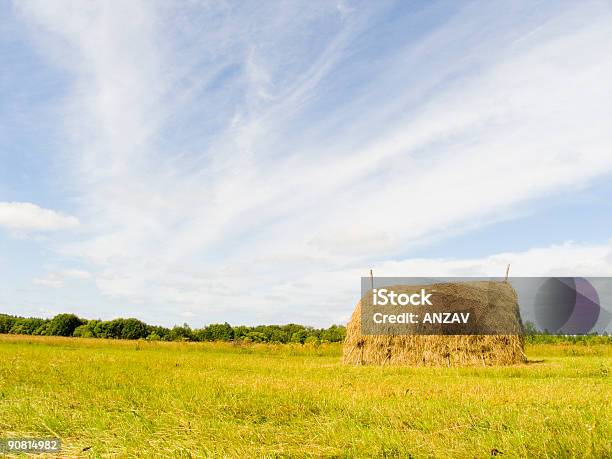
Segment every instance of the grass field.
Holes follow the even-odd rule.
[[[341,345],[306,346],[274,345],[241,346],[221,343],[160,343],[1,335],[0,340],[0,437],[27,436],[61,437],[63,444],[62,457],[201,457],[205,456],[252,457],[489,457],[498,451],[505,457],[612,457],[612,386],[611,381],[612,345],[533,345],[526,348],[531,364],[502,368],[393,368],[344,366],[340,363]]]

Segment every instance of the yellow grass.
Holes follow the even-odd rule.
[[[60,436],[65,445],[61,457],[409,457],[490,457],[492,449],[505,453],[502,457],[611,457],[611,345],[527,345],[526,352],[532,363],[501,367],[443,368],[415,368],[342,365],[340,345],[316,347],[280,345],[237,346],[220,343],[157,343],[0,335],[0,437],[23,436]]]

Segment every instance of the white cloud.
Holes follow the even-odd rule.
[[[34,278],[33,281],[34,284],[44,287],[53,288],[58,288],[64,286],[64,280],[56,277],[52,275],[48,275],[50,276],[39,278]]]
[[[498,258],[471,260],[397,260],[397,255],[423,241],[500,220],[538,200],[578,187],[611,172],[612,64],[609,58],[612,12],[604,3],[587,2],[535,12],[530,3],[510,8],[479,3],[466,5],[441,25],[422,35],[397,35],[398,42],[380,55],[359,55],[363,37],[381,12],[340,2],[267,11],[218,5],[193,13],[148,2],[91,3],[19,2],[19,8],[52,61],[73,74],[73,88],[60,114],[69,134],[68,163],[82,203],[79,215],[88,228],[85,239],[61,246],[62,254],[86,258],[100,269],[96,285],[107,296],[150,304],[175,305],[186,310],[265,319],[334,316],[343,303],[316,293],[333,284],[351,297],[355,280],[366,265],[407,275],[420,268],[422,275],[497,269]],[[556,248],[529,255],[533,274],[554,259],[563,270],[571,259],[554,258],[556,253],[583,255],[582,249]],[[588,266],[606,271],[606,264]]]
[[[507,264],[511,265],[510,275],[517,277],[544,276],[585,276],[612,276],[612,240],[606,244],[580,244],[569,241],[564,244],[535,248],[520,252],[511,252],[494,254],[485,257],[457,259],[423,258],[383,262],[378,265],[377,276],[482,276],[503,277]]]
[[[75,217],[66,215],[49,209],[45,209],[31,203],[23,202],[0,202],[0,227],[4,227],[10,230],[27,232],[34,231],[54,231],[74,228],[79,226],[79,220]]]
[[[63,287],[68,281],[81,281],[91,279],[92,275],[88,271],[73,269],[66,269],[48,273],[43,277],[39,277],[32,280],[34,284],[46,287],[55,288]]]
[[[225,297],[217,292],[204,298],[214,298],[216,306],[223,310],[223,305],[229,309],[235,302],[257,306],[261,300],[261,322],[288,322],[298,317],[307,323],[327,324],[331,321],[338,323],[347,321],[360,295],[360,278],[368,275],[368,270],[360,266],[338,269],[319,269],[295,279],[285,278],[279,281],[278,275],[271,273],[252,280],[235,272],[235,279],[217,279],[225,283],[237,298]],[[571,242],[517,252],[500,253],[476,258],[414,258],[374,261],[370,264],[376,277],[454,277],[471,276],[500,278],[504,276],[507,264],[511,264],[510,275],[514,277],[545,277],[549,276],[572,277],[599,277],[612,276],[612,240],[605,244],[579,244]],[[245,289],[230,289],[233,285],[244,285]],[[218,280],[212,275],[208,282],[214,283]],[[206,308],[195,308],[203,315]],[[286,303],[292,305],[291,311],[285,308]],[[260,293],[253,296],[253,291]]]

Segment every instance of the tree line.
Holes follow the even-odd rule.
[[[83,319],[73,314],[59,314],[50,319],[29,318],[0,314],[0,334],[17,334],[51,336],[71,336],[89,338],[130,339],[144,339],[152,341],[235,341],[261,343],[312,343],[339,342],[344,340],[346,331],[344,326],[333,325],[328,328],[316,328],[293,324],[282,325],[232,326],[227,323],[208,325],[198,329],[192,329],[186,324],[170,328],[149,325],[135,318],[119,318],[108,321]]]
[[[50,319],[29,318],[0,314],[0,334],[13,334],[55,336],[71,336],[89,338],[128,339],[144,339],[152,341],[238,341],[248,343],[310,343],[341,342],[345,339],[346,330],[344,326],[333,325],[328,328],[314,328],[296,324],[247,326],[232,326],[228,323],[212,324],[195,330],[185,324],[171,328],[149,325],[135,318],[119,318],[108,321],[83,319],[73,314],[59,314]],[[565,342],[572,343],[590,343],[598,342],[609,344],[612,340],[608,333],[571,336],[555,335],[545,331],[538,330],[532,322],[525,322],[525,341],[532,344]]]
[[[605,331],[600,334],[596,332],[592,332],[588,334],[576,335],[571,335],[555,334],[551,333],[547,330],[539,330],[533,322],[527,321],[524,325],[524,330],[525,342],[531,344],[558,344],[562,343],[569,344],[612,344],[612,337]]]

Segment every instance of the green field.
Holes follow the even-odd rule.
[[[1,335],[0,340],[0,437],[28,436],[61,437],[64,457],[371,457],[487,457],[498,451],[505,457],[612,457],[612,386],[611,381],[612,345],[528,345],[529,364],[502,368],[421,368],[351,367],[340,364],[341,345],[304,346],[298,345],[235,345],[227,343],[176,343]]]

